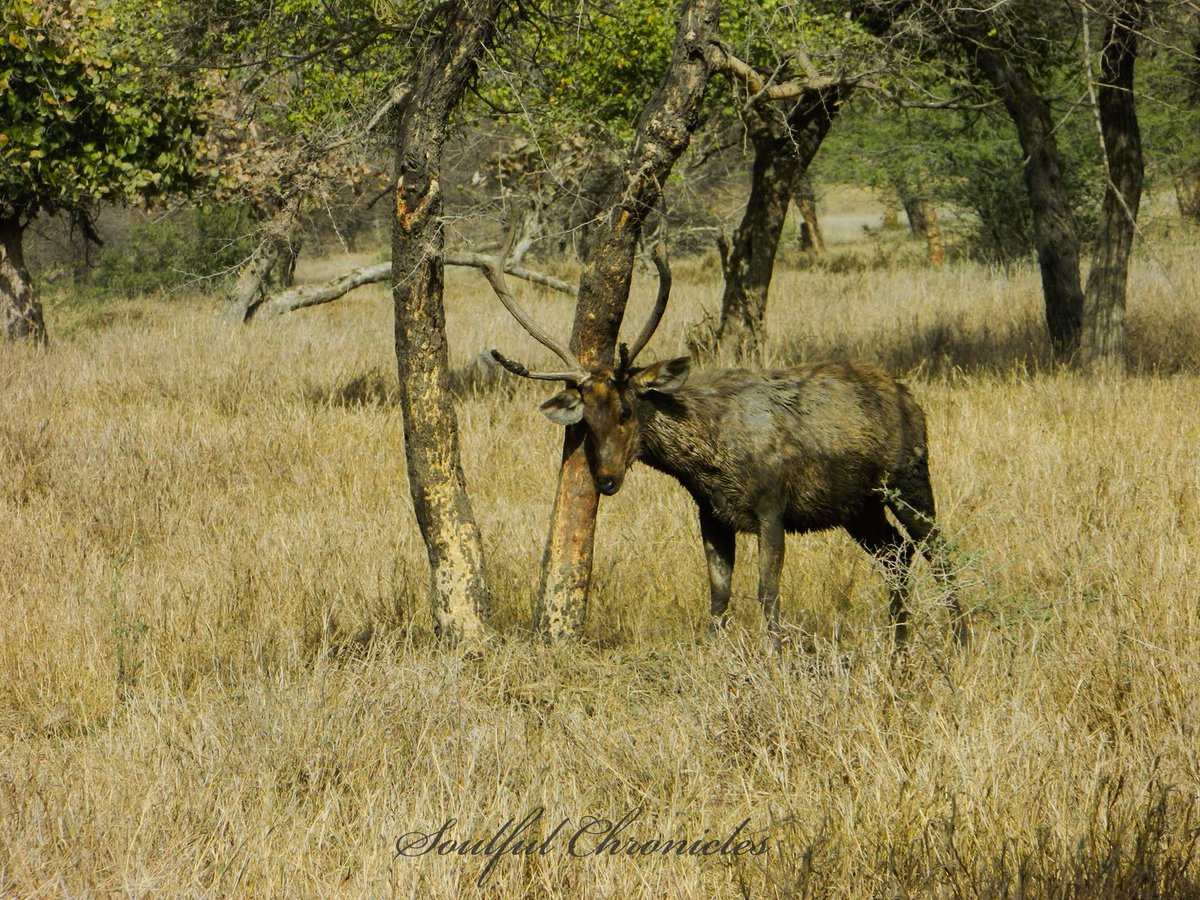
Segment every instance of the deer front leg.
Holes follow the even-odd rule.
[[[711,617],[709,627],[710,634],[715,634],[723,630],[728,620],[727,611],[731,590],[731,582],[735,559],[736,540],[733,528],[717,520],[711,510],[702,508],[700,512],[700,526],[705,550],[710,587]]]
[[[785,533],[781,514],[766,514],[760,518],[758,532],[759,566],[759,598],[775,653],[781,652],[779,613],[779,587],[784,555]]]

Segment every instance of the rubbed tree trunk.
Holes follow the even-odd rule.
[[[671,60],[662,84],[643,112],[636,136],[606,218],[597,224],[581,279],[570,349],[588,367],[612,363],[630,287],[635,251],[647,216],[661,199],[661,189],[699,122],[703,96],[713,68],[713,48],[720,7],[720,0],[684,0]],[[568,427],[534,618],[535,629],[548,641],[576,636],[583,627],[590,584],[598,497],[585,450],[583,425]]]
[[[3,322],[5,337],[9,340],[23,340],[45,345],[47,339],[41,305],[35,296],[32,283],[23,258],[23,241],[25,226],[21,224],[18,215],[0,220],[0,318]]]
[[[480,533],[474,519],[461,465],[456,415],[451,401],[443,299],[442,159],[449,118],[476,69],[478,59],[491,40],[503,0],[474,0],[454,5],[449,22],[417,73],[410,99],[399,116],[396,134],[396,180],[392,246],[392,279],[395,316],[395,338],[409,486],[431,569],[430,593],[435,629],[441,639],[452,644],[482,636],[490,606]]]
[[[982,39],[969,46],[977,66],[1001,99],[1016,128],[1025,157],[1024,174],[1032,212],[1035,241],[1041,272],[1047,326],[1052,348],[1059,358],[1070,358],[1079,346],[1083,307],[1083,292],[1080,279],[1080,245],[1062,173],[1062,159],[1057,147],[1049,104],[1034,88],[1029,74],[1009,61],[1001,51],[987,47]]]
[[[1140,134],[1133,93],[1138,31],[1142,28],[1143,10],[1141,2],[1131,0],[1109,21],[1103,53],[1097,102],[1109,179],[1101,214],[1100,229],[1087,282],[1079,362],[1088,367],[1118,369],[1124,364],[1124,323],[1129,262],[1140,203],[1144,171]]]
[[[270,218],[263,221],[258,230],[258,242],[251,254],[244,262],[228,295],[230,317],[240,322],[250,321],[267,296],[272,274],[280,260],[290,253],[291,237],[299,225],[300,200],[296,200],[286,203],[275,211]]]
[[[750,192],[741,221],[722,260],[725,280],[720,321],[716,332],[717,348],[722,355],[740,360],[753,359],[760,351],[769,287],[772,279],[776,254],[789,203],[850,90],[839,86],[809,92],[795,107],[782,125],[757,114],[749,132],[754,149]],[[769,117],[775,110],[764,110]]]

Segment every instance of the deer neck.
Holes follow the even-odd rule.
[[[652,467],[686,481],[687,475],[705,466],[705,461],[712,459],[713,451],[711,436],[691,410],[685,390],[673,395],[650,394],[644,397],[638,408],[640,431],[640,448],[638,458]]]

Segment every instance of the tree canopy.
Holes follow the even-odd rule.
[[[89,0],[74,0],[62,5],[26,0],[3,0],[3,23],[0,44],[0,217],[28,219],[40,212],[73,211],[98,201],[149,200],[191,186],[200,176],[199,160],[206,124],[200,103],[202,87],[170,79],[153,79],[153,65],[134,46],[119,43],[115,28],[118,16],[108,7]]]

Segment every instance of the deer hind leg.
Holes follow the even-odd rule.
[[[877,560],[881,567],[889,590],[889,610],[896,651],[903,650],[907,642],[909,614],[907,607],[909,591],[909,571],[913,555],[913,547],[887,518],[882,502],[871,502],[855,519],[845,525],[846,530],[859,544]]]
[[[936,510],[927,464],[923,461],[895,480],[896,494],[887,501],[889,507],[930,564],[935,577],[943,589],[951,617],[951,628],[960,647],[966,647],[970,639],[969,624],[959,602],[956,581],[948,547],[936,521]]]
[[[709,627],[710,633],[715,634],[723,630],[728,620],[727,611],[731,590],[731,583],[735,560],[736,541],[734,529],[717,520],[711,510],[700,509],[700,525],[705,551],[710,587],[711,617]]]
[[[770,513],[760,516],[758,530],[759,570],[759,598],[775,653],[781,653],[779,613],[779,590],[784,554],[785,533],[782,514]]]

